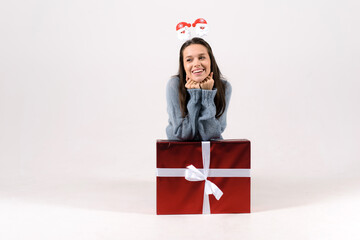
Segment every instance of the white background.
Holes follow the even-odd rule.
[[[0,2],[0,239],[182,239],[195,237],[233,239],[240,236],[245,239],[353,239],[355,232],[354,224],[359,223],[360,177],[360,107],[360,67],[360,3],[354,0],[336,1],[186,1],[170,2],[165,0],[151,1],[47,1],[43,0],[25,1]],[[205,18],[210,26],[209,35],[205,38],[211,45],[221,70],[233,87],[233,93],[228,114],[228,126],[223,135],[227,139],[248,138],[252,143],[252,214],[205,216],[155,216],[155,139],[164,139],[167,122],[165,87],[170,76],[177,73],[180,42],[176,37],[175,26],[180,21],[192,22],[199,17]],[[210,234],[203,233],[210,229],[214,231]]]

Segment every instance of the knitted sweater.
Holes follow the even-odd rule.
[[[166,90],[167,108],[169,116],[169,124],[166,129],[167,136],[169,140],[191,141],[191,140],[200,141],[205,141],[213,139],[222,139],[221,135],[226,126],[226,117],[232,90],[230,83],[226,81],[222,80],[225,84],[225,95],[226,107],[224,112],[220,118],[216,118],[216,107],[214,100],[217,90],[187,89],[190,96],[187,106],[188,114],[183,118],[180,106],[178,89],[179,79],[177,76],[169,80]]]

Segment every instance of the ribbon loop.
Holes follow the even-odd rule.
[[[185,173],[185,179],[189,181],[201,181],[206,180],[206,176],[201,172],[194,166],[193,165],[189,165],[186,170]]]

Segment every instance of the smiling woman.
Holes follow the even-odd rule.
[[[226,126],[226,116],[231,94],[231,87],[230,83],[224,80],[218,67],[210,46],[206,41],[201,38],[194,38],[185,42],[180,49],[179,66],[179,71],[177,75],[170,79],[167,85],[166,95],[167,101],[167,108],[169,116],[169,124],[166,130],[169,140],[179,140],[183,141],[190,140],[201,140],[222,139],[221,135]]]
[[[183,50],[184,62],[184,67],[186,74],[186,78],[187,84],[193,83],[195,88],[202,88],[203,82],[210,74],[211,61],[208,53],[206,47],[200,44],[192,44],[187,47]],[[212,86],[209,86],[210,91]]]

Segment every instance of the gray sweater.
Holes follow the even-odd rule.
[[[183,141],[192,140],[199,141],[203,140],[205,141],[213,139],[222,139],[221,135],[226,126],[226,117],[232,90],[230,83],[223,80],[225,84],[225,93],[226,107],[224,112],[218,120],[215,116],[216,114],[216,107],[214,100],[217,90],[187,89],[190,96],[187,106],[188,114],[183,118],[181,113],[178,90],[179,78],[175,77],[169,80],[166,90],[167,108],[169,116],[169,124],[166,129],[167,136],[169,140],[178,140]]]

